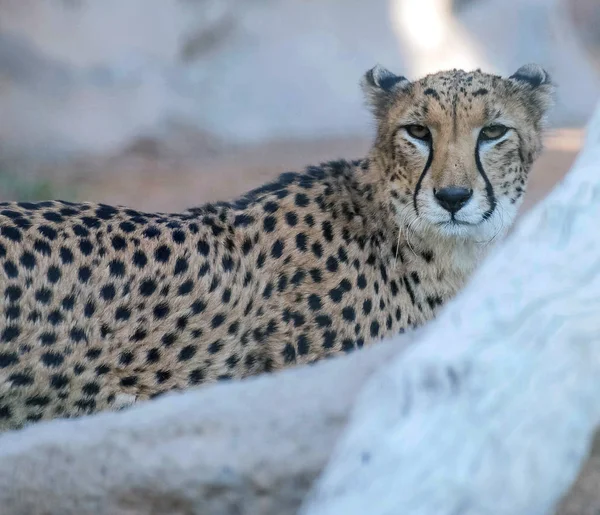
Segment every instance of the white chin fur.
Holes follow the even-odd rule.
[[[456,219],[469,224],[452,224],[450,214],[437,205],[432,209],[420,209],[420,215],[416,215],[412,206],[404,206],[399,211],[399,223],[404,226],[408,225],[412,231],[423,234],[432,233],[445,238],[454,238],[472,241],[483,244],[490,243],[504,236],[514,222],[521,202],[511,203],[508,198],[498,198],[494,211],[487,220],[482,220],[484,210],[480,208],[475,198],[456,214]],[[471,209],[467,209],[472,204]]]

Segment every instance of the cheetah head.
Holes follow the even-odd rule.
[[[522,67],[508,79],[479,71],[469,72],[454,70],[433,74],[416,81],[411,81],[377,66],[366,73],[362,85],[377,120],[377,137],[371,156],[384,187],[387,198],[400,226],[420,233],[431,232],[442,237],[471,239],[486,242],[507,231],[514,221],[525,191],[530,167],[541,150],[545,115],[552,102],[553,86],[547,73],[537,65],[531,64]]]

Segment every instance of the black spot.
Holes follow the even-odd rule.
[[[37,395],[39,396],[32,396],[26,399],[25,404],[26,406],[37,407],[42,407],[48,405],[51,399],[47,396],[41,396]]]
[[[473,92],[473,95],[474,97],[481,96],[488,94],[489,92],[488,90],[484,88],[481,88]]]
[[[181,361],[187,361],[189,360],[196,354],[197,350],[196,346],[192,345],[189,345],[182,348],[178,356],[178,360]]]
[[[143,234],[146,238],[150,239],[154,239],[158,238],[161,234],[161,232],[159,228],[155,226],[150,226],[144,230]]]
[[[310,341],[307,335],[306,334],[302,334],[298,336],[297,340],[298,354],[301,355],[307,355],[310,349]]]
[[[246,238],[243,243],[242,246],[242,250],[244,254],[245,255],[246,255],[250,252],[254,245],[251,239],[250,238]]]
[[[52,299],[53,295],[52,291],[47,288],[43,287],[36,291],[35,295],[35,299],[39,302],[43,304],[49,304]]]
[[[5,298],[10,302],[15,302],[19,300],[22,294],[22,291],[20,287],[13,285],[6,287],[5,294]]]
[[[15,320],[19,318],[21,313],[20,307],[17,305],[10,305],[6,308],[5,313],[5,315],[7,319],[11,320]]]
[[[55,284],[60,280],[62,274],[61,273],[60,269],[56,266],[50,266],[48,269],[47,274],[47,278],[50,283]]]
[[[114,285],[112,284],[107,284],[101,288],[100,295],[103,300],[107,301],[111,301],[115,298],[116,294],[116,290]]]
[[[175,333],[165,333],[161,338],[161,342],[163,346],[168,347],[169,347],[175,343],[177,339],[177,334]]]
[[[309,202],[309,199],[307,195],[302,193],[297,193],[295,197],[295,205],[299,207],[304,207],[308,206]]]
[[[42,363],[48,367],[59,367],[64,362],[65,358],[61,353],[55,352],[49,351],[51,352],[44,352],[42,355]]]
[[[265,232],[270,233],[274,231],[276,227],[276,218],[273,216],[266,216],[263,222],[263,228]]]
[[[291,281],[295,286],[299,286],[303,281],[306,275],[306,273],[302,270],[297,270],[292,277]]]
[[[117,235],[113,237],[111,241],[112,245],[112,246],[115,251],[119,251],[125,249],[127,246],[126,240],[121,236]]]
[[[88,256],[92,254],[94,248],[92,243],[91,243],[89,239],[81,239],[79,243],[79,247],[80,251],[83,255]]]
[[[183,296],[189,294],[193,290],[194,284],[192,280],[188,280],[180,285],[178,290],[178,294],[179,296]]]
[[[188,261],[184,258],[179,257],[181,258],[178,258],[175,264],[174,271],[174,275],[179,275],[184,273],[188,270],[189,266]]]
[[[234,262],[230,255],[224,255],[222,259],[222,265],[224,272],[228,272],[232,271],[234,266]]]
[[[34,244],[34,250],[40,254],[47,256],[51,255],[51,250],[50,245],[46,242],[42,240],[36,240]]]
[[[197,249],[200,254],[204,256],[208,256],[210,252],[210,248],[209,244],[205,241],[204,240],[200,240],[197,244]]]
[[[326,264],[327,270],[333,273],[337,271],[339,267],[339,263],[337,259],[335,257],[331,256],[327,259]]]
[[[169,313],[170,311],[169,305],[167,303],[163,302],[156,305],[153,310],[153,314],[155,319],[162,319],[166,317]]]
[[[425,251],[421,254],[423,258],[427,263],[431,263],[433,260],[434,256],[432,251]]]
[[[147,331],[143,329],[137,329],[133,335],[132,336],[132,340],[135,341],[140,341],[144,340],[147,336]]]
[[[101,355],[102,351],[102,349],[98,348],[92,348],[94,349],[89,349],[86,353],[86,358],[90,360],[91,361],[95,360]]]
[[[296,236],[296,246],[299,250],[303,252],[307,250],[307,238],[305,234],[303,233],[298,233]]]
[[[139,250],[134,253],[133,258],[133,262],[136,267],[140,269],[144,268],[146,265],[148,261],[146,254],[143,251]]]
[[[355,342],[351,339],[347,338],[349,339],[344,339],[342,342],[342,350],[345,352],[350,352],[354,350],[355,348]]]
[[[171,251],[169,247],[165,245],[160,245],[155,251],[154,255],[156,260],[161,263],[167,263],[170,257]]]
[[[109,264],[109,267],[110,275],[114,277],[123,277],[125,274],[125,265],[123,261],[117,259],[113,259]]]
[[[283,240],[279,239],[273,244],[271,251],[271,256],[276,259],[281,257],[285,246]]]
[[[100,204],[98,208],[97,208],[95,212],[96,216],[104,220],[110,220],[118,213],[117,209],[111,206],[103,204]]]
[[[87,237],[90,235],[90,231],[85,227],[81,225],[76,225],[72,228],[74,234],[79,237]]]
[[[17,354],[13,352],[4,351],[0,351],[0,369],[8,367],[18,363],[19,359]]]
[[[124,232],[126,233],[130,233],[135,231],[135,225],[132,223],[128,221],[124,221],[119,224],[119,228]]]
[[[379,335],[380,325],[378,321],[376,320],[371,321],[370,330],[371,337],[375,338]]]
[[[125,306],[121,306],[116,309],[115,315],[115,319],[118,321],[125,321],[130,319],[131,315],[131,310]]]
[[[159,361],[161,356],[160,350],[157,348],[153,348],[147,351],[146,361],[149,363],[155,363]]]
[[[161,371],[157,371],[155,375],[157,383],[161,384],[165,382],[170,379],[172,374],[169,371],[165,370],[159,370]]]
[[[100,376],[103,375],[107,374],[110,370],[109,366],[105,364],[104,364],[96,367],[95,371],[96,375]]]
[[[321,258],[323,254],[323,249],[322,245],[318,242],[314,242],[312,246],[312,251],[314,255],[318,258]]]
[[[55,344],[57,340],[57,338],[56,334],[48,332],[45,332],[40,335],[39,340],[41,345],[44,346],[50,346]]]
[[[324,348],[328,349],[333,347],[334,346],[337,335],[335,331],[326,331],[323,335],[323,348]]]
[[[83,283],[87,283],[90,278],[92,274],[91,268],[90,268],[86,266],[81,266],[78,272],[79,281]]]
[[[309,308],[313,311],[317,311],[321,309],[322,307],[321,297],[315,294],[311,294],[308,298],[308,302]]]
[[[55,374],[51,376],[50,383],[51,387],[55,389],[61,389],[65,387],[69,384],[69,379],[66,375],[62,374]]]
[[[216,341],[210,344],[208,348],[209,353],[211,354],[215,354],[219,352],[223,347],[223,342],[222,344],[221,340],[216,340]]]
[[[269,201],[265,203],[263,207],[264,211],[270,213],[274,213],[279,209],[279,205],[275,202],[271,201]]]
[[[424,94],[428,96],[431,96],[437,100],[440,101],[440,97],[437,91],[431,88],[428,88],[424,90]]]
[[[333,241],[334,236],[333,233],[333,227],[330,221],[324,221],[322,224],[322,232],[325,239],[329,242]]]
[[[320,315],[315,318],[315,322],[317,323],[319,327],[323,328],[330,327],[332,324],[332,318],[327,315]]]
[[[191,385],[195,385],[200,384],[203,380],[204,378],[204,374],[202,370],[198,369],[191,370],[188,376],[188,380]]]
[[[207,306],[206,303],[201,300],[197,300],[192,304],[191,309],[193,314],[196,315],[201,313],[205,310]]]
[[[5,271],[8,278],[17,278],[19,274],[17,266],[11,261],[5,261],[3,265]]]
[[[58,236],[58,231],[57,231],[48,225],[40,225],[40,227],[38,227],[38,232],[43,236],[51,241],[54,241]]]
[[[131,387],[136,385],[139,379],[135,376],[129,376],[121,379],[120,384],[121,386],[126,387]]]
[[[293,227],[297,225],[298,221],[298,216],[293,212],[287,212],[285,216],[286,221],[289,226]]]
[[[82,222],[89,228],[98,228],[101,226],[101,222],[97,218],[91,217],[83,217]],[[79,236],[89,236],[89,231],[84,227],[79,225],[74,227],[74,232]]]
[[[16,227],[12,226],[2,226],[1,230],[1,234],[8,239],[15,242],[20,242],[22,238],[21,230]]]
[[[157,284],[153,279],[146,279],[141,282],[141,283],[139,287],[139,291],[142,296],[147,297],[151,296],[156,290],[158,285]]]
[[[9,375],[8,380],[12,382],[13,386],[27,386],[31,385],[35,382],[33,378],[30,374],[24,373],[16,373]]]
[[[94,396],[98,394],[100,391],[100,387],[98,383],[94,382],[89,382],[85,384],[84,384],[82,388],[82,392],[86,395],[90,396]]]
[[[221,313],[219,313],[212,318],[211,323],[211,327],[214,329],[222,325],[224,322],[226,318],[225,314]]]
[[[321,270],[317,269],[318,268],[314,268],[309,271],[309,273],[312,279],[315,283],[319,283],[322,282],[322,277]]]
[[[241,214],[236,216],[233,223],[234,227],[245,226],[247,226],[251,224],[255,221],[253,217],[249,215],[245,214]]]
[[[0,341],[5,342],[10,342],[16,339],[21,333],[21,329],[17,326],[13,325],[9,325],[4,329],[0,338]]]
[[[282,355],[284,359],[284,362],[287,364],[295,362],[296,358],[296,351],[294,347],[289,343],[287,344],[286,344],[282,352]]]
[[[36,265],[36,259],[34,255],[32,253],[28,252],[24,252],[21,256],[20,261],[21,265],[27,269],[29,270],[33,269]]]
[[[347,321],[352,322],[356,319],[356,314],[354,308],[350,306],[346,306],[348,307],[343,308],[342,313],[343,318]]]
[[[71,264],[74,260],[74,256],[71,250],[65,247],[61,247],[59,252],[61,260],[64,264]]]
[[[82,328],[74,327],[73,327],[70,332],[70,338],[74,343],[87,342],[88,340],[84,330]]]

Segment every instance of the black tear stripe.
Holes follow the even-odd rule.
[[[417,197],[419,192],[421,188],[422,180],[423,182],[425,176],[431,165],[434,156],[433,137],[429,146],[430,150],[428,159],[416,185],[415,190],[413,196],[413,203],[415,211],[417,215],[419,214],[417,204]]]
[[[485,183],[486,189],[486,193],[490,206],[488,210],[484,213],[482,218],[484,221],[489,219],[494,211],[497,203],[494,192],[493,187],[488,177],[483,168],[480,157],[479,150],[481,140],[479,137],[475,149],[475,156],[476,164],[478,171],[482,177]]]

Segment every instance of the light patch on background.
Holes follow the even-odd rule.
[[[470,70],[481,67],[493,72],[493,67],[487,62],[477,50],[474,44],[452,14],[450,0],[390,0],[390,11],[392,26],[399,43],[400,50],[408,62],[411,76],[415,78],[444,69],[459,68]]]

